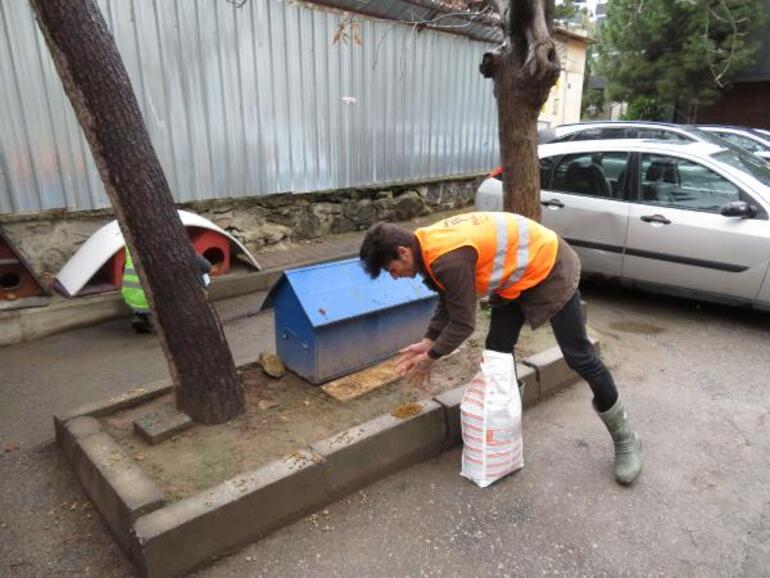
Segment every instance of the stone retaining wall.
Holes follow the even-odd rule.
[[[179,207],[206,217],[236,237],[251,251],[255,253],[297,240],[318,238],[324,235],[363,230],[376,221],[402,221],[434,212],[461,208],[472,204],[476,190],[484,176],[469,175],[461,177],[387,186],[354,188],[303,194],[280,194],[257,197],[203,201],[183,204]],[[0,226],[40,276],[55,275],[78,248],[99,228],[115,217],[111,210],[72,213],[56,211],[23,215],[0,215]]]

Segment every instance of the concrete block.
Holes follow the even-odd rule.
[[[20,323],[24,341],[36,339],[64,331],[95,324],[105,320],[127,315],[128,311],[117,293],[104,294],[83,299],[56,299],[47,307],[24,310],[20,317]]]
[[[29,308],[0,312],[0,346],[9,345],[31,340],[129,315],[129,311],[117,291],[102,294],[72,298],[54,296],[46,307]],[[213,279],[210,291],[212,300],[226,299],[260,291],[265,291],[281,276],[283,268],[256,272],[238,272]]]
[[[219,300],[232,298],[260,291],[266,290],[264,276],[264,272],[248,271],[250,272],[234,272],[221,277],[213,277],[208,290],[210,298],[215,301]]]
[[[597,355],[601,356],[601,342],[596,338],[589,335],[589,340],[595,348]]]
[[[444,408],[447,427],[446,449],[462,442],[461,418],[460,407],[467,385],[463,385],[443,393],[433,399]]]
[[[20,320],[24,311],[18,311],[0,312],[0,346],[12,345],[24,341],[23,333]]]
[[[132,525],[139,517],[163,506],[164,498],[162,491],[118,445],[106,432],[99,432],[76,438],[72,448],[71,462],[76,474],[87,494],[110,528],[121,548],[128,553],[130,547],[129,535]],[[69,423],[77,423],[87,430],[86,422],[76,419]],[[68,430],[73,437],[77,434],[74,427]]]
[[[540,385],[537,373],[533,368],[522,363],[516,363],[517,378],[524,382],[525,386],[523,394],[522,405],[523,409],[531,407],[539,401],[540,397]]]
[[[580,378],[568,367],[560,349],[557,345],[544,351],[523,360],[522,363],[536,371],[540,387],[539,398],[543,399],[577,381]]]
[[[75,417],[82,416],[100,417],[114,413],[120,410],[136,406],[170,392],[174,387],[169,379],[163,379],[135,388],[123,394],[100,401],[80,406],[73,409],[57,413],[53,417],[57,441],[61,443],[64,424]]]
[[[571,385],[581,378],[568,367],[561,351],[557,345],[540,353],[524,359],[522,363],[535,371],[539,382],[539,399],[543,399],[562,389]],[[589,340],[595,348],[598,355],[601,351],[601,345],[598,339],[589,336]]]
[[[323,459],[309,451],[301,450],[247,474],[240,475],[213,488],[145,515],[136,521],[132,538],[132,556],[142,576],[148,578],[166,578],[183,575],[221,555],[255,540],[321,507],[330,500],[322,468]]]
[[[192,419],[186,414],[180,411],[172,404],[167,404],[138,418],[133,423],[133,428],[135,433],[151,445],[157,444],[170,438],[174,435],[189,428],[193,425]]]
[[[342,497],[374,480],[381,478],[402,468],[438,455],[442,451],[447,433],[447,428],[444,408],[433,400],[421,401],[422,409],[420,414],[408,419],[400,419],[387,414],[312,445],[314,451],[325,458],[324,470],[334,499]]]
[[[99,433],[103,431],[98,421],[94,418],[86,416],[80,416],[72,419],[62,425],[59,442],[65,455],[70,462],[74,464],[77,448],[77,441],[83,438]]]

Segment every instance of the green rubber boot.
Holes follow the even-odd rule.
[[[630,485],[636,480],[641,472],[643,464],[641,438],[631,426],[628,420],[627,413],[619,397],[615,404],[608,410],[604,412],[597,412],[610,433],[615,447],[615,476],[618,483],[625,485]]]

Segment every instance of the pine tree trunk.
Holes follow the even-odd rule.
[[[503,169],[503,207],[505,211],[515,212],[540,221],[540,186],[537,131],[537,118],[560,71],[558,54],[550,35],[553,11],[553,0],[510,0],[502,10],[502,26],[505,40],[497,50],[484,55],[480,68],[482,75],[493,80],[495,97],[497,101],[501,162]]]
[[[221,325],[198,280],[193,250],[175,207],[169,187],[150,140],[124,65],[102,15],[94,0],[30,0],[65,89],[89,143],[92,153],[139,272],[142,284],[159,327],[159,336],[176,389],[178,407],[196,421],[211,424],[227,421],[243,411],[244,402],[233,360]]]

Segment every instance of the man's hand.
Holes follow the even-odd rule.
[[[429,384],[431,374],[435,361],[428,356],[427,353],[420,353],[409,357],[403,357],[397,362],[396,369],[399,375],[405,378],[406,383],[419,388]]]
[[[423,338],[420,342],[408,346],[400,350],[401,358],[399,362],[403,359],[406,359],[423,353],[427,353],[431,348],[433,344],[433,340],[427,338]]]

